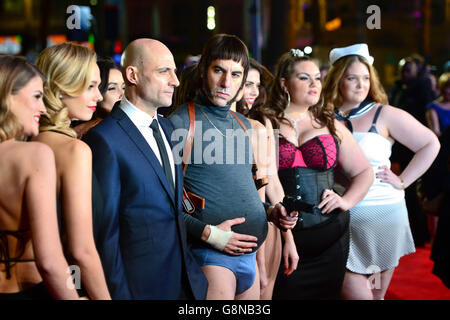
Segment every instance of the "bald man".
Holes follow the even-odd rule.
[[[182,212],[182,199],[183,177],[180,165],[174,163],[170,139],[173,127],[169,121],[157,115],[157,108],[171,105],[174,90],[179,84],[175,72],[176,66],[170,50],[161,42],[150,39],[139,39],[130,43],[124,51],[121,65],[126,87],[124,96],[113,108],[109,116],[86,134],[83,139],[91,146],[93,157],[93,176],[98,180],[99,190],[93,193],[98,204],[100,196],[102,211],[94,211],[94,229],[97,247],[100,255],[112,299],[205,299],[208,282],[186,246],[186,234]]]

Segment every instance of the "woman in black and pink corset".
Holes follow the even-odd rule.
[[[373,180],[373,176],[369,162],[362,153],[351,133],[335,119],[333,110],[327,110],[323,105],[321,97],[322,86],[319,68],[315,62],[297,49],[292,49],[280,58],[270,92],[267,105],[271,110],[271,119],[279,138],[279,168],[278,175],[286,195],[297,201],[301,201],[314,206],[311,212],[300,212],[298,223],[292,231],[282,232],[284,240],[283,247],[284,264],[280,267],[273,294],[273,299],[340,299],[348,252],[349,240],[349,209],[361,200],[368,190]],[[338,166],[349,181],[348,189],[341,195],[334,191],[334,170]],[[298,265],[295,271],[289,274],[285,270],[290,270],[298,260]]]

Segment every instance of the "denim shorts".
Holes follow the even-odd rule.
[[[243,293],[253,285],[256,274],[256,252],[251,253],[238,256],[234,256],[226,254],[214,249],[203,247],[192,247],[192,252],[198,263],[202,266],[211,265],[224,267],[232,271],[236,279],[236,295]]]

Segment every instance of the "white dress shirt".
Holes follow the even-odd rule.
[[[172,174],[174,187],[176,185],[175,178],[175,170],[174,159],[172,151],[164,132],[159,123],[157,116],[157,111],[153,117],[143,111],[139,109],[135,106],[123,96],[121,102],[119,106],[123,110],[140,132],[143,136],[149,145],[162,166],[162,162],[158,146],[156,140],[153,135],[153,131],[150,127],[151,123],[155,118],[158,123],[159,129],[161,133],[169,159]]]

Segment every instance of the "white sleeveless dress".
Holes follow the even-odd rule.
[[[415,252],[415,248],[410,228],[407,209],[404,198],[404,191],[394,188],[390,183],[382,183],[375,177],[375,173],[380,171],[379,167],[385,165],[390,168],[390,160],[392,145],[390,141],[377,133],[371,132],[352,132],[363,152],[370,162],[374,173],[374,182],[363,200],[350,210],[350,246],[347,269],[360,274],[371,274],[393,268],[397,266],[401,257],[407,254]]]

